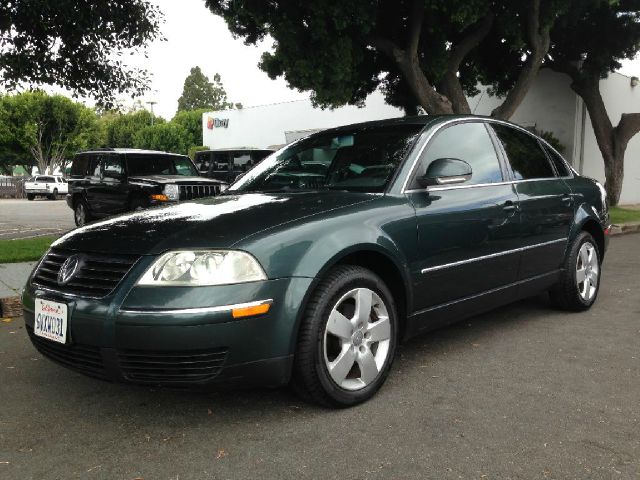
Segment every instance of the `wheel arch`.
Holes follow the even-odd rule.
[[[578,206],[571,232],[570,240],[572,243],[580,232],[585,231],[589,233],[593,237],[597,244],[598,251],[600,255],[600,261],[604,258],[606,250],[606,240],[604,231],[604,227],[599,217],[592,208],[584,204]]]
[[[406,318],[413,301],[410,278],[408,268],[390,252],[378,244],[361,244],[346,248],[336,254],[326,261],[315,276],[303,298],[292,334],[291,343],[291,351],[295,351],[295,346],[298,336],[301,322],[311,296],[319,284],[330,270],[339,265],[356,265],[370,270],[382,279],[393,295],[397,310],[398,320],[400,328],[399,340],[403,339],[406,329]]]

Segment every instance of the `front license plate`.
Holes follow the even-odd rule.
[[[60,343],[65,344],[67,335],[67,305],[65,304],[37,298],[35,305],[35,311],[34,334],[41,337]]]

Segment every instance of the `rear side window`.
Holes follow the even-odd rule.
[[[420,169],[417,173],[418,177],[424,175],[430,163],[440,158],[452,158],[462,160],[468,163],[472,169],[472,177],[466,184],[500,183],[503,179],[499,161],[492,141],[486,128],[483,123],[460,123],[447,128],[437,134],[433,141],[431,141],[421,159]]]
[[[105,177],[118,179],[122,177],[124,173],[122,157],[115,155],[107,155],[103,157],[103,174]]]
[[[77,155],[73,160],[71,170],[71,176],[79,177],[87,175],[88,163],[88,155]]]
[[[548,178],[553,178],[555,175],[550,163],[540,144],[536,138],[528,134],[505,125],[495,124],[493,128],[503,146],[514,174],[515,180],[522,180]]]
[[[563,158],[557,153],[552,149],[545,145],[544,148],[552,162],[559,176],[564,177],[570,176],[570,172],[569,168]]]

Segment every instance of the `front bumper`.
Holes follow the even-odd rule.
[[[151,385],[206,388],[221,385],[246,386],[279,386],[287,383],[290,375],[299,309],[312,280],[308,278],[287,278],[243,284],[212,287],[136,287],[134,280],[146,269],[147,259],[143,258],[129,273],[113,293],[103,298],[93,299],[72,296],[27,284],[23,296],[25,324],[31,340],[41,353],[64,366],[92,376],[114,381]],[[33,335],[35,301],[37,297],[68,304],[68,343],[63,345]],[[272,299],[271,309],[265,314],[234,320],[230,309],[223,306],[242,304],[263,299]]]

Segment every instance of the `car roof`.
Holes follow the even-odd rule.
[[[236,151],[241,152],[255,152],[253,151],[262,152],[273,152],[274,150],[267,148],[238,147],[240,148],[224,148],[204,150],[200,150],[196,152],[196,154],[200,153],[221,152],[232,152]]]

